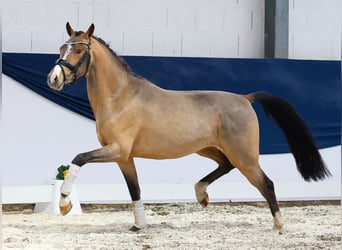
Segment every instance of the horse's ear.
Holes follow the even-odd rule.
[[[93,35],[95,27],[96,26],[92,23],[88,29],[86,33],[86,34],[89,38]]]
[[[66,27],[67,32],[69,36],[71,36],[75,34],[75,32],[70,25],[69,22],[67,22]]]

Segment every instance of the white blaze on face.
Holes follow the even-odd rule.
[[[57,90],[61,90],[63,88],[64,82],[65,81],[61,66],[59,65],[55,65],[50,74],[49,79],[49,86]],[[62,58],[64,60],[66,60],[72,49],[72,45],[71,44],[67,44],[67,48]]]
[[[56,67],[54,67],[52,72],[51,75],[50,79],[52,80],[51,83],[57,76],[57,79],[61,79],[62,76],[63,78],[61,66],[57,65],[54,66]],[[66,60],[67,56],[70,54],[72,47],[72,45],[71,44],[67,44],[67,48],[62,58],[62,60]],[[63,80],[65,80],[64,78]]]
[[[67,44],[67,48],[65,53],[64,54],[62,59],[65,60],[66,60],[67,56],[70,54],[72,47],[72,45],[71,44]]]

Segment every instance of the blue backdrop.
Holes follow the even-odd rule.
[[[127,56],[124,58],[135,73],[144,77],[163,88],[177,90],[221,90],[244,94],[257,91],[267,91],[286,99],[293,103],[308,124],[320,148],[335,146],[341,144],[341,126],[340,122],[341,108],[341,67],[339,61],[320,61],[273,59],[234,59],[200,58],[159,57]],[[71,110],[89,118],[94,119],[87,97],[85,79],[79,80],[75,85],[65,87],[61,93],[50,89],[46,83],[47,75],[59,55],[53,54],[35,54],[3,53],[3,73],[9,76],[42,96]],[[268,120],[259,104],[254,105],[257,112],[260,124],[261,134],[261,143],[260,147],[261,153],[284,153],[289,151],[286,141],[282,133],[274,123]]]

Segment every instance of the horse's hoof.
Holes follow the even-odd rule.
[[[141,230],[141,228],[135,225],[133,225],[129,230],[133,232],[137,232]]]
[[[209,202],[209,197],[207,193],[205,191],[205,197],[199,202],[202,208],[206,208]]]
[[[278,235],[283,235],[284,231],[283,232],[283,228],[274,228],[273,226],[273,231]]]
[[[274,225],[273,227],[273,231],[277,234],[279,235],[283,235],[284,231],[283,225]]]
[[[195,187],[196,197],[199,203],[202,207],[203,208],[207,207],[207,206],[209,202],[209,197],[207,191],[206,193],[206,189],[208,185],[208,184],[203,182],[199,182],[195,184]]]
[[[60,212],[63,216],[68,214],[72,208],[73,206],[71,202],[70,203],[66,204],[68,205],[60,206]]]

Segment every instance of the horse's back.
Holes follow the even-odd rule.
[[[222,136],[228,137],[232,139],[239,135],[240,131],[245,130],[246,124],[255,123],[256,117],[249,101],[242,96],[228,92],[216,91],[173,91],[167,90],[148,84],[144,84],[143,88],[140,92],[137,102],[138,107],[143,107],[140,114],[141,126],[133,151],[140,157],[153,158],[175,158],[196,152],[209,146],[221,147]],[[150,151],[156,147],[158,148],[158,153]]]
[[[237,130],[252,121],[257,121],[256,115],[251,103],[245,96],[229,92],[219,91],[206,91],[202,90],[188,91],[182,91],[166,90],[158,87],[146,81],[139,96],[139,105],[143,107],[142,113],[148,120],[157,119],[159,123],[167,123],[171,124],[176,121],[180,123],[185,122],[184,126],[206,124],[209,126],[217,125],[217,123],[224,123],[232,128]]]
[[[168,109],[167,106],[171,109],[175,109],[184,108],[187,112],[187,108],[192,109],[202,109],[204,112],[212,108],[216,109],[214,113],[218,113],[221,111],[229,112],[230,111],[235,111],[235,109],[243,108],[247,108],[251,106],[249,101],[242,95],[237,94],[229,92],[221,91],[192,90],[188,91],[167,90],[159,87],[150,82],[146,80],[142,79],[139,85],[140,90],[139,99],[155,108],[159,107],[164,109]]]

